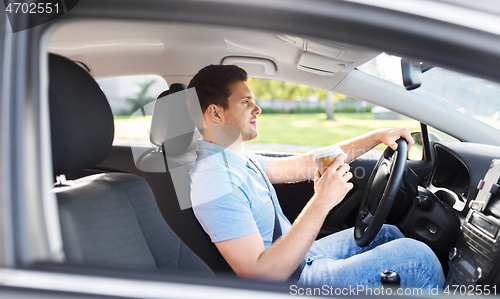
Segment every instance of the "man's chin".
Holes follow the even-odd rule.
[[[259,132],[258,131],[254,131],[256,132],[253,132],[249,134],[245,134],[245,136],[242,136],[243,141],[249,141],[255,139],[259,136]]]

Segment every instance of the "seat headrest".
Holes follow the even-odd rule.
[[[181,155],[190,150],[197,141],[199,135],[195,134],[196,130],[194,124],[189,115],[186,102],[186,93],[181,91],[186,91],[186,85],[178,83],[172,83],[169,90],[161,93],[156,101],[152,117],[150,135],[150,141],[154,144],[158,146],[164,145],[165,154],[168,156],[176,156]]]
[[[90,74],[69,59],[53,54],[49,54],[49,97],[51,132],[53,169],[55,175],[67,173],[94,166],[106,158],[111,148],[114,135],[114,122],[110,106],[103,92]]]

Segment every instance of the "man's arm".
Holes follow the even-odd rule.
[[[288,232],[274,243],[266,250],[262,239],[258,232],[239,238],[215,243],[222,255],[238,276],[248,278],[255,278],[278,281],[285,281],[296,269],[314,241],[329,211],[341,201],[353,186],[349,181],[352,177],[348,164],[344,164],[345,154],[338,156],[321,178],[318,171],[315,176],[315,194],[311,199],[297,218]]]
[[[408,150],[412,146],[414,142],[411,136],[409,129],[405,128],[399,129],[379,129],[349,140],[341,142],[337,144],[347,155],[345,162],[348,163],[382,143],[394,149],[397,148],[397,140],[402,136],[408,143]],[[313,157],[314,155],[312,151],[307,153],[295,156],[283,158],[270,158],[267,174],[272,184],[307,180],[312,178],[317,167]]]

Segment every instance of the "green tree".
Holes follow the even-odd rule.
[[[325,90],[295,83],[263,79],[249,78],[247,82],[249,86],[253,91],[256,98],[264,100],[287,99],[301,100],[315,95],[318,99],[327,101],[325,104],[325,112],[327,115],[327,119],[332,120],[334,119],[334,111],[335,103],[347,99],[347,97],[336,93],[332,93]],[[326,96],[329,92],[330,96]]]
[[[290,82],[286,82],[274,80],[248,78],[248,85],[253,92],[257,98],[265,100],[282,99],[299,99],[311,96],[316,96],[321,99],[324,99],[326,96],[326,92],[325,90],[304,85]]]
[[[155,80],[151,80],[143,83],[138,84],[139,86],[139,91],[137,92],[135,97],[131,98],[127,97],[126,100],[130,105],[129,109],[125,110],[123,114],[128,115],[130,115],[139,109],[143,109],[144,106],[149,103],[155,100],[155,98],[150,96],[148,96],[148,91],[151,86],[155,83]],[[144,110],[143,113],[144,115]]]
[[[268,100],[279,99],[299,99],[311,96],[316,96],[321,99],[326,98],[326,91],[322,89],[299,84],[295,83],[273,80],[261,79],[249,78],[247,83],[254,93],[257,98],[262,99]]]

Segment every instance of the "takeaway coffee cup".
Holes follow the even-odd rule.
[[[315,160],[321,175],[325,172],[327,168],[331,165],[334,159],[343,152],[341,148],[337,146],[332,145],[314,150],[314,155],[313,160]]]

